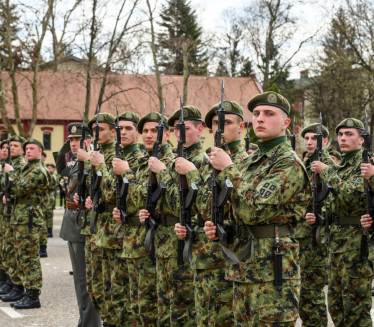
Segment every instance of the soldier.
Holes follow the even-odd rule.
[[[210,163],[204,165],[204,169],[200,175],[197,164],[193,165],[180,158],[176,158],[176,171],[184,175],[187,174],[187,179],[194,182],[199,188],[195,211],[199,213],[199,222],[195,228],[196,231],[193,243],[193,256],[192,265],[195,274],[194,279],[195,283],[196,321],[198,326],[232,326],[234,319],[232,309],[232,282],[225,279],[225,261],[223,257],[221,248],[219,243],[210,241],[206,236],[203,230],[203,224],[200,220],[206,220],[211,219],[211,214],[210,207],[206,210],[206,201],[202,189],[207,185],[211,185],[212,169]],[[234,101],[224,101],[225,117],[225,129],[223,135],[230,151],[230,155],[233,161],[238,164],[248,157],[241,141],[241,134],[244,128],[243,115],[243,110],[239,104]],[[218,127],[218,117],[216,113],[220,103],[217,103],[210,109],[205,118],[205,124],[215,133]],[[182,237],[186,235],[185,229],[177,223],[176,228],[176,233]],[[191,162],[194,163],[193,157]]]
[[[248,108],[253,114],[252,120],[255,134],[260,138],[259,149],[240,165],[234,165],[227,153],[214,147],[210,153],[211,165],[221,171],[217,178],[218,183],[222,185],[227,178],[234,184],[229,200],[232,206],[236,227],[233,249],[239,255],[250,243],[252,255],[243,257],[240,264],[227,266],[227,276],[233,283],[234,290],[233,305],[236,326],[258,326],[271,325],[294,326],[298,315],[298,305],[300,285],[300,276],[298,262],[298,243],[292,238],[293,230],[305,215],[306,207],[310,199],[310,187],[304,166],[291,147],[285,134],[286,129],[290,122],[289,115],[290,105],[284,97],[274,92],[266,92],[253,97],[248,104]],[[210,240],[215,238],[216,228],[212,222],[206,221],[204,229]]]
[[[367,241],[363,236],[360,221],[361,216],[365,214],[365,206],[364,179],[361,174],[362,154],[362,145],[364,140],[361,136],[365,131],[363,123],[357,119],[348,118],[340,122],[336,128],[340,150],[343,154],[343,158],[340,164],[334,167],[328,166],[319,161],[312,162],[311,171],[319,174],[323,182],[328,183],[332,186],[332,191],[329,196],[328,203],[331,209],[332,221],[328,245],[329,257],[329,271],[328,308],[335,326],[372,326],[370,311],[372,305],[371,290],[371,285],[373,274],[372,262],[368,260],[365,253],[368,246]],[[311,212],[306,215],[307,223],[314,224],[315,218]]]
[[[295,236],[300,246],[300,255],[301,283],[299,313],[303,322],[303,326],[327,326],[328,322],[325,300],[324,288],[326,276],[327,254],[327,248],[325,244],[317,243],[313,238],[313,230],[304,219],[296,230]],[[314,181],[311,170],[311,163],[316,160],[314,156],[317,146],[317,140],[316,135],[320,124],[316,123],[307,126],[302,130],[301,135],[304,139],[304,143],[307,150],[307,159],[303,162],[306,168],[311,182]],[[334,162],[326,150],[322,150],[319,154],[321,161],[330,166],[334,166]],[[329,131],[325,126],[321,126],[322,138],[322,147],[325,148],[328,142]],[[310,206],[306,212],[312,212],[313,208]]]
[[[144,248],[147,231],[144,225],[136,222],[139,220],[133,218],[126,230],[124,241],[124,250],[123,254],[126,258],[129,270],[131,303],[132,309],[138,311],[143,326],[154,326],[158,325],[158,318],[157,308],[162,304],[158,302],[157,294],[156,269],[153,261],[150,257],[151,253]],[[156,127],[161,119],[160,113],[155,112],[151,112],[142,117],[138,124],[138,132],[142,134],[143,143],[149,154],[144,156],[139,162],[138,170],[134,173],[127,162],[114,162],[114,172],[129,180],[129,185],[127,201],[127,205],[128,213],[132,216],[139,213],[139,208],[144,208],[147,191],[146,187],[149,177],[149,166],[150,156],[152,152],[153,146],[157,138],[157,129]],[[159,158],[163,162],[170,166],[173,159],[172,149],[167,142],[170,136],[170,132],[167,126],[167,121],[164,116],[163,126],[164,126],[162,141],[160,145]],[[136,280],[137,292],[133,289]],[[114,213],[118,220],[118,211]],[[159,310],[165,310],[163,305]],[[164,322],[169,324],[169,320]]]
[[[74,203],[73,198],[78,186],[78,161],[74,160],[72,165],[68,165],[66,159],[66,155],[70,150],[76,158],[82,135],[82,123],[72,123],[67,126],[69,132],[68,139],[64,144],[59,152],[54,152],[53,155],[55,159],[57,171],[60,176],[68,178],[68,190],[64,215],[59,236],[64,240],[68,242],[69,253],[73,269],[73,274],[75,290],[80,318],[78,323],[78,327],[97,327],[101,326],[101,320],[92,303],[86,288],[85,242],[85,235],[80,235],[80,229],[76,222],[77,215],[83,216],[85,213],[84,207]],[[91,141],[91,137],[87,129],[84,143],[86,148],[90,148]]]
[[[31,138],[22,145],[28,162],[19,175],[14,177],[14,186],[11,193],[13,199],[15,199],[15,207],[11,217],[10,223],[12,224],[17,264],[17,268],[22,284],[15,284],[11,292],[2,297],[2,301],[8,302],[13,301],[14,308],[21,309],[40,308],[39,296],[42,285],[42,278],[39,251],[39,243],[40,231],[43,225],[43,213],[40,206],[40,199],[45,197],[48,184],[48,177],[47,172],[41,163],[41,154],[43,150],[43,146],[37,139]],[[5,164],[5,172],[9,172],[14,171],[14,167]]]
[[[51,182],[48,191],[48,198],[49,200],[47,206],[46,217],[45,217],[47,229],[47,237],[52,239],[53,235],[53,211],[55,207],[56,198],[57,176],[55,172],[56,168],[54,164],[50,163],[46,165],[47,169],[50,174],[51,178]]]

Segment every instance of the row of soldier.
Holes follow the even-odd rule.
[[[140,118],[132,112],[124,112],[117,119],[109,113],[96,114],[88,123],[88,131],[92,131],[101,151],[89,151],[92,138],[81,123],[69,124],[69,139],[55,156],[57,170],[60,175],[69,177],[68,199],[60,236],[68,241],[80,314],[79,326],[101,326],[101,319],[106,326],[294,326],[299,314],[304,326],[327,326],[327,314],[323,289],[327,272],[329,284],[328,299],[329,311],[336,326],[370,326],[372,264],[368,240],[360,225],[360,216],[366,228],[371,226],[371,218],[366,213],[364,179],[370,187],[373,166],[362,163],[364,125],[356,119],[346,119],[337,126],[336,131],[343,161],[337,166],[323,147],[327,142],[328,130],[319,124],[308,125],[302,132],[308,153],[305,163],[297,157],[286,137],[290,107],[287,99],[274,92],[266,92],[251,99],[247,108],[252,112],[254,132],[259,137],[258,148],[249,158],[240,140],[244,128],[242,108],[234,101],[222,101],[211,108],[205,118],[206,127],[222,134],[215,146],[205,152],[200,141],[203,128],[201,113],[197,107],[183,106],[183,129],[181,122],[181,110],[177,109],[168,120],[155,111]],[[186,208],[192,216],[192,222],[180,224],[180,181],[187,183],[187,190],[194,190],[194,201]],[[312,187],[316,183],[328,185],[330,190],[319,212],[312,205]],[[168,141],[172,127],[179,142],[185,132],[185,156],[175,156]],[[224,222],[210,221],[216,213],[211,202],[221,205]],[[116,123],[120,129],[121,152],[116,151]],[[77,159],[71,166],[66,161],[66,155],[70,150]],[[124,208],[118,208],[118,192],[126,199]],[[185,241],[182,262],[177,242],[181,240]],[[146,153],[137,144],[138,132],[142,137]],[[218,193],[226,195],[218,201],[213,189],[218,186]],[[325,224],[316,223],[316,214],[324,217]],[[86,197],[82,192],[83,183],[91,194]],[[317,136],[322,135],[322,145],[317,146]],[[224,127],[219,118],[224,110]],[[118,188],[119,179],[127,187]],[[312,177],[318,173],[318,182]]]

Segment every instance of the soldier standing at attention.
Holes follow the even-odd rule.
[[[85,235],[81,235],[79,226],[77,226],[76,221],[77,215],[81,216],[85,214],[85,207],[74,203],[73,196],[77,191],[78,185],[78,161],[74,160],[72,165],[68,165],[66,159],[66,155],[70,150],[76,158],[82,135],[82,123],[70,123],[67,128],[69,133],[68,139],[61,148],[59,152],[53,153],[55,159],[57,172],[62,177],[68,177],[68,190],[66,202],[66,206],[59,236],[64,240],[68,242],[69,253],[73,269],[73,274],[75,290],[80,318],[78,323],[78,327],[97,327],[101,326],[101,321],[100,317],[93,306],[92,302],[87,291],[86,280],[85,247]],[[91,136],[86,129],[86,135],[85,146],[89,150],[91,142]]]
[[[47,210],[45,219],[46,219],[47,230],[47,234],[48,238],[52,238],[53,236],[53,211],[55,207],[56,197],[57,177],[55,172],[56,168],[54,164],[50,163],[45,166],[50,174],[51,178],[51,182],[48,191],[48,196],[49,200],[47,206]]]
[[[14,295],[23,296],[18,301],[14,300],[13,305],[15,309],[23,309],[40,308],[39,296],[42,285],[42,274],[39,253],[39,245],[40,231],[43,226],[43,212],[40,206],[40,200],[45,197],[49,181],[48,173],[41,163],[41,154],[43,150],[43,145],[36,138],[31,138],[22,145],[28,162],[19,175],[14,177],[14,183],[11,194],[13,199],[15,199],[15,208],[12,214],[10,223],[12,224],[17,264],[17,269],[23,285],[15,285],[12,291],[14,290]],[[9,172],[14,170],[12,166],[5,164],[5,172]]]
[[[286,130],[290,122],[289,115],[290,105],[284,97],[274,92],[266,92],[252,98],[248,104],[248,108],[253,114],[252,122],[255,134],[260,138],[259,149],[240,165],[233,164],[228,154],[221,149],[213,148],[210,154],[211,165],[221,171],[217,178],[218,183],[222,185],[227,178],[234,184],[229,200],[232,206],[237,232],[232,249],[238,254],[252,242],[252,255],[243,258],[240,264],[227,266],[227,278],[233,282],[233,307],[236,326],[294,326],[298,316],[298,311],[300,284],[300,272],[298,262],[298,243],[292,238],[293,230],[304,217],[311,192],[307,174],[302,163],[287,141]],[[210,240],[215,238],[216,228],[212,221],[206,221],[204,229]]]
[[[363,123],[357,119],[348,118],[340,122],[336,128],[339,146],[343,156],[341,163],[333,168],[319,161],[312,162],[311,171],[319,174],[323,182],[328,182],[332,187],[332,191],[329,196],[328,201],[331,208],[332,220],[328,246],[329,256],[329,271],[328,308],[335,326],[340,327],[358,326],[363,327],[373,326],[370,311],[372,304],[371,285],[373,274],[372,262],[366,256],[363,250],[368,248],[367,240],[363,236],[360,221],[361,216],[365,214],[365,207],[364,178],[361,174],[362,154],[362,145],[364,140],[361,136],[365,131]],[[315,220],[314,214],[308,213],[306,217],[308,223],[314,224]]]

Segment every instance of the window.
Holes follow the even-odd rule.
[[[43,143],[45,150],[51,150],[51,133],[43,133]]]

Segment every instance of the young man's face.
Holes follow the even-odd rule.
[[[6,143],[4,143],[1,149],[2,154],[2,158],[5,159],[7,159],[8,155],[8,144]]]
[[[114,141],[115,132],[115,128],[111,129],[110,128],[109,124],[105,123],[98,123],[99,125],[99,136],[98,143],[102,146],[110,143]],[[96,137],[95,134],[96,134],[95,129],[95,123],[92,125],[94,137]]]
[[[30,161],[37,159],[41,159],[42,150],[38,145],[34,144],[28,144],[27,143],[26,148],[25,156],[29,162]]]
[[[317,146],[317,142],[316,133],[312,132],[306,132],[304,136],[304,144],[308,153],[308,154],[312,155],[314,153]],[[323,138],[322,141],[322,148],[324,148],[328,141],[328,138]]]
[[[121,144],[123,148],[127,148],[126,147],[137,143],[139,133],[138,133],[134,123],[130,121],[123,120],[119,120],[119,125],[121,129]]]
[[[261,141],[267,141],[276,138],[280,136],[285,135],[285,131],[290,123],[290,119],[286,117],[286,114],[280,109],[273,106],[263,105],[257,107],[253,110],[253,114],[252,121],[254,131],[257,137],[259,137]]]
[[[203,129],[204,128],[202,124],[196,124],[192,121],[190,120],[186,120],[185,123],[186,139],[186,143],[183,145],[187,148],[199,142]],[[176,137],[178,142],[179,142],[180,136],[180,131],[177,125],[179,121],[180,120],[175,120],[174,123],[174,133]]]
[[[24,153],[23,148],[21,143],[16,141],[12,141],[10,142],[11,152],[11,157],[17,157],[23,154]]]
[[[49,173],[53,174],[55,170],[56,169],[52,166],[47,166],[47,168],[49,172]]]
[[[158,122],[146,122],[143,126],[142,132],[142,136],[143,142],[145,146],[148,151],[151,151],[155,142],[157,139],[157,130],[156,126],[158,125]],[[170,131],[168,130],[169,131],[164,131],[163,135],[162,144],[160,145],[165,145],[169,139],[170,137]]]
[[[340,128],[338,132],[338,141],[341,152],[345,153],[349,153],[361,148],[364,141],[362,137],[359,134],[358,130],[354,128]]]
[[[223,135],[226,143],[229,144],[240,139],[240,136],[244,128],[244,122],[241,121],[240,117],[234,114],[225,114],[225,122],[224,131]],[[213,134],[215,134],[218,128],[218,117],[216,114],[212,119],[212,128]],[[223,145],[221,141],[221,146]]]

